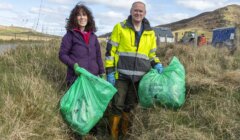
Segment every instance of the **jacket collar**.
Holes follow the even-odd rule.
[[[142,22],[143,26],[143,31],[149,31],[153,30],[150,25],[149,21],[145,18],[144,18]],[[126,21],[125,25],[128,27],[133,29],[134,30],[135,30],[132,23],[132,16],[130,15]]]
[[[70,32],[74,35],[72,36],[74,36],[78,38],[84,42],[84,40],[82,36],[78,31],[74,31],[74,29],[70,29],[70,30],[67,31]],[[90,43],[93,42],[92,40],[95,38],[91,37],[94,35],[94,32],[90,32],[89,39],[89,44],[88,45],[92,44]],[[87,46],[86,45],[86,47],[87,47]]]
[[[74,28],[74,29],[67,30],[73,33],[79,32],[80,34],[81,31],[77,29]],[[94,32],[90,31],[90,34],[94,34]]]
[[[81,37],[80,32],[73,30],[75,29],[73,29],[67,30],[70,32],[75,36],[83,40],[82,35]],[[90,36],[94,34],[95,33],[90,31]]]

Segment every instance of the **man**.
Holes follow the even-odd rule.
[[[155,34],[148,21],[145,17],[146,13],[146,8],[143,2],[138,1],[133,3],[130,12],[130,16],[124,21],[115,25],[110,38],[107,44],[106,58],[105,65],[106,63],[107,80],[114,85],[118,90],[118,91],[113,98],[112,103],[112,108],[111,113],[112,113],[110,125],[112,138],[116,140],[118,139],[118,127],[121,117],[122,119],[122,131],[123,135],[126,135],[128,129],[129,119],[129,113],[137,103],[137,91],[139,82],[142,77],[153,67],[158,70],[160,74],[163,70],[163,66],[160,62],[155,53],[156,49],[156,41]]]

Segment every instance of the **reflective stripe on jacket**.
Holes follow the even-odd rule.
[[[112,33],[107,45],[106,57],[105,62],[107,73],[114,71],[116,72],[115,75],[116,79],[120,78],[119,77],[119,73],[120,75],[122,74],[130,78],[134,81],[136,81],[140,80],[143,75],[151,69],[151,65],[155,65],[156,63],[160,62],[158,58],[156,56],[156,39],[155,34],[151,27],[149,23],[145,17],[142,23],[144,28],[138,46],[136,46],[135,41],[135,31],[133,26],[131,22],[131,16],[128,16],[130,17],[126,20],[116,25],[115,26]]]

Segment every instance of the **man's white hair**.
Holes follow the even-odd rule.
[[[143,4],[146,11],[146,6],[144,2],[140,1],[136,1],[132,4],[131,8],[130,12],[131,11],[134,5],[138,3]]]

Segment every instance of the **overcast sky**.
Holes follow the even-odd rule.
[[[66,32],[65,28],[66,20],[69,16],[70,12],[75,5],[79,2],[81,2],[88,6],[92,12],[95,18],[96,24],[98,30],[95,34],[99,35],[110,32],[115,24],[127,18],[129,14],[131,5],[135,0],[69,0],[0,0],[0,25],[5,25],[9,26],[11,25],[25,27],[35,29],[42,32],[52,34],[60,35],[64,35]],[[194,16],[207,11],[212,11],[218,8],[223,7],[230,4],[240,4],[240,0],[140,0],[147,4],[147,13],[146,17],[150,22],[152,26],[154,26],[169,23]]]

